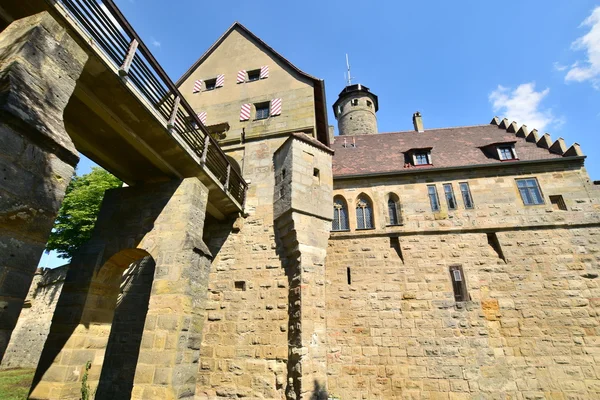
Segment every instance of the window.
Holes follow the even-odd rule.
[[[454,293],[455,301],[459,302],[462,301],[470,301],[470,296],[468,295],[465,278],[463,272],[461,264],[454,264],[449,267],[449,270],[451,278]]]
[[[551,204],[552,204],[554,209],[556,209],[566,211],[568,210],[562,195],[552,195],[550,196],[549,196]]]
[[[454,210],[458,207],[457,206],[452,184],[444,184],[443,187],[444,188],[444,192],[447,204],[449,210]]]
[[[414,165],[426,165],[431,164],[430,159],[430,153],[427,151],[421,151],[419,152],[415,152],[414,155]]]
[[[368,107],[372,107],[372,102],[368,100],[367,99],[366,103]]]
[[[370,201],[367,197],[363,195],[358,198],[356,205],[357,229],[374,229],[373,216],[373,211],[372,206]]]
[[[332,225],[332,231],[345,231],[349,230],[348,214],[345,200],[339,196],[334,199],[333,209],[334,213]]]
[[[529,178],[527,179],[516,179],[517,184],[522,200],[525,205],[536,205],[545,204],[536,178]]]
[[[438,197],[437,190],[435,185],[428,185],[428,193],[432,210],[433,211],[439,211],[440,209],[439,199]]]
[[[398,197],[394,194],[390,192],[388,202],[388,225],[400,225],[400,206]]]
[[[470,209],[474,208],[474,205],[472,197],[470,191],[469,184],[466,182],[461,182],[463,183],[459,183],[460,190],[462,195],[463,202],[466,209]]]
[[[216,87],[216,79],[210,79],[205,81],[205,90],[207,91],[214,90]]]
[[[260,103],[262,104],[257,104],[255,105],[256,111],[255,120],[258,120],[267,119],[269,116],[270,107],[270,103]]]
[[[357,99],[352,99],[351,101],[351,105],[354,106],[358,106],[359,100]]]
[[[249,71],[248,72],[248,82],[258,81],[260,78],[260,69],[255,70]]]
[[[516,159],[516,156],[514,150],[512,146],[499,146],[497,149],[500,160],[511,160]]]

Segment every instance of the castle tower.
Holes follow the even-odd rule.
[[[334,114],[338,122],[338,127],[339,135],[348,135],[377,134],[377,120],[376,113],[378,110],[378,99],[376,95],[370,92],[369,88],[360,84],[347,85],[342,91],[333,106]]]

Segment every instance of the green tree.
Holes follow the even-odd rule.
[[[65,197],[56,219],[46,247],[46,251],[57,250],[59,258],[71,258],[76,249],[89,240],[99,212],[104,193],[108,189],[120,187],[122,183],[119,179],[100,167],[93,167],[90,173],[80,176],[74,176],[66,191]]]

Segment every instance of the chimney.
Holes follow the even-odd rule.
[[[418,110],[416,113],[414,113],[412,118],[415,131],[420,132],[424,132],[423,124],[421,114]]]

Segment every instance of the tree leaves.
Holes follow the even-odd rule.
[[[71,258],[73,254],[79,247],[90,239],[100,208],[104,193],[108,189],[121,187],[122,183],[119,179],[100,167],[93,167],[90,173],[80,176],[74,176],[66,191],[65,197],[46,246],[46,250],[57,250],[59,258]]]

